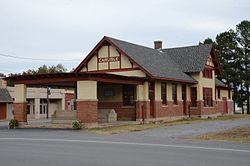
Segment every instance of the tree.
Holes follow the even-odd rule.
[[[51,66],[43,65],[39,67],[38,68],[37,70],[31,69],[28,70],[22,73],[12,73],[8,74],[9,77],[13,76],[24,75],[42,74],[49,73],[60,73],[65,72],[68,70],[61,64],[59,64],[55,66],[53,65]],[[12,86],[14,85],[12,81],[9,80],[7,83],[8,86]]]
[[[4,77],[6,76],[2,73],[0,73],[0,77]]]
[[[210,38],[205,39],[203,42],[199,42],[199,45],[204,44],[214,44],[215,42]]]
[[[243,106],[243,102],[247,100],[247,113],[250,114],[250,103],[249,99],[250,95],[250,22],[247,20],[243,20],[240,24],[236,25],[236,31],[232,30],[226,31],[217,35],[215,42],[210,38],[205,39],[204,42],[200,42],[199,44],[208,44],[213,43],[216,49],[217,54],[219,59],[220,59],[221,65],[223,72],[220,78],[224,82],[229,86],[233,86],[234,92],[233,99],[235,105],[235,100],[242,108],[242,112],[244,112]]]
[[[37,70],[31,69],[27,70],[27,71],[22,73],[22,75],[35,74],[51,73],[60,73],[65,72],[68,70],[61,64],[59,64],[55,66],[54,65],[50,66],[44,65],[40,66]]]
[[[238,91],[238,86],[240,85],[241,75],[235,73],[241,73],[239,72],[240,68],[240,63],[239,50],[237,46],[237,35],[235,31],[231,29],[231,30],[221,33],[217,35],[215,44],[216,52],[220,61],[222,70],[222,74],[219,78],[230,87],[233,87],[234,93],[235,95],[233,96],[234,102],[234,106],[235,104],[236,98]],[[238,103],[241,104],[243,103]]]
[[[241,62],[242,78],[243,84],[245,91],[245,97],[247,101],[247,114],[250,114],[250,103],[249,99],[250,95],[250,57],[250,21],[245,20],[236,26],[237,38],[238,43],[241,57]]]

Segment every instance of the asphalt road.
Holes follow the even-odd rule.
[[[125,134],[106,136],[101,136],[83,131],[59,130],[27,129],[20,129],[14,130],[0,129],[0,166],[40,166],[49,165],[72,166],[77,165],[96,166],[100,165],[105,166],[125,166],[129,165],[136,166],[159,166],[163,165],[176,166],[234,166],[250,166],[250,144],[225,143],[221,142],[209,142],[180,139],[179,136],[171,134],[167,136],[166,131],[170,131],[175,129],[181,132],[181,128],[185,131],[185,135],[189,135],[186,131],[188,126],[192,126],[189,134],[192,134],[199,129],[202,124],[198,124],[173,126],[162,129],[157,129]],[[229,123],[249,123],[250,120],[239,120]],[[228,125],[228,120],[224,125]],[[156,134],[157,132],[162,134]]]

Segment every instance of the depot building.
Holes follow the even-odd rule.
[[[76,110],[76,118],[86,124],[98,124],[98,110],[105,109],[112,109],[116,111],[118,121],[147,121],[168,120],[177,119],[190,116],[204,117],[215,116],[232,113],[232,90],[216,78],[221,74],[220,64],[213,46],[209,44],[185,47],[171,48],[163,49],[161,41],[154,41],[154,48],[151,48],[104,36],[101,40],[86,57],[76,68],[73,72],[69,73],[25,75],[6,78],[13,80],[15,85],[14,114],[14,118],[21,122],[27,122],[27,118],[26,109],[27,99],[26,95],[28,86],[58,86],[66,88],[69,87],[75,89]]]

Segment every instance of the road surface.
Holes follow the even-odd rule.
[[[237,126],[250,124],[250,119],[230,121],[213,122],[208,122],[185,125],[172,126],[164,128],[131,133],[107,136],[103,136],[90,133],[84,131],[33,129],[23,129],[9,130],[3,127],[0,130],[0,166],[40,166],[49,165],[72,166],[77,165],[96,166],[100,165],[105,166],[162,166],[185,166],[236,166],[250,166],[250,144],[245,144],[205,141],[198,141],[186,139],[182,139],[183,136],[193,135],[198,134],[203,132],[202,127],[206,126],[207,131],[224,128]],[[221,127],[214,127],[215,123]]]

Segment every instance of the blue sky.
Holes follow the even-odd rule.
[[[250,0],[211,0],[207,1],[193,0],[186,1],[180,0],[121,0],[43,0],[0,0],[0,54],[4,54],[21,57],[39,58],[48,59],[58,59],[58,61],[45,61],[25,60],[9,58],[0,56],[0,73],[11,73],[22,72],[31,69],[35,69],[44,64],[51,65],[62,64],[70,70],[78,65],[104,35],[151,47],[153,47],[153,40],[162,40],[164,48],[192,45],[194,45],[208,37],[215,38],[217,34],[230,29],[234,29],[236,24],[243,20],[249,19],[250,15]]]

